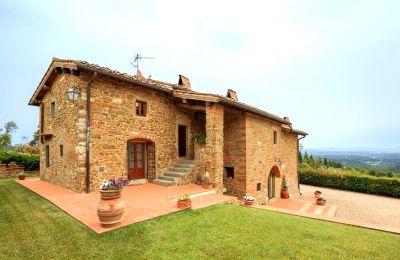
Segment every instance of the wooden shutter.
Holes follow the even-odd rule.
[[[155,156],[155,143],[151,142],[147,143],[147,155],[148,161],[147,174],[147,178],[150,179],[155,179],[156,175]]]

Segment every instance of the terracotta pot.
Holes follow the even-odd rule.
[[[245,205],[250,206],[254,204],[254,201],[248,201],[246,200],[244,201]]]
[[[177,207],[181,209],[191,208],[191,199],[187,200],[181,201],[177,201]]]
[[[322,194],[323,193],[319,191],[315,191],[314,194],[315,198],[320,198],[320,197]]]
[[[19,181],[20,180],[24,180],[25,178],[25,176],[18,176]]]
[[[203,183],[203,181],[199,179],[197,179],[196,182],[197,185],[202,185]]]
[[[100,190],[101,197],[99,203],[97,207],[97,212],[101,225],[110,225],[115,224],[120,222],[124,213],[125,207],[125,203],[121,197],[121,193],[122,189],[120,190]]]
[[[281,198],[286,199],[290,198],[289,197],[289,192],[288,188],[282,188],[281,193]]]
[[[207,189],[212,189],[213,188],[213,184],[209,184],[203,183],[202,186],[202,188]]]
[[[326,200],[321,198],[320,198],[316,200],[316,203],[319,205],[325,205],[326,204]]]

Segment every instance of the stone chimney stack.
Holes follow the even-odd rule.
[[[179,80],[178,85],[185,88],[190,89],[191,89],[190,80],[186,77],[182,75],[179,75]]]
[[[227,97],[236,101],[238,101],[237,95],[235,91],[231,89],[228,89],[226,97]]]

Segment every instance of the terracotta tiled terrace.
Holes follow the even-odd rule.
[[[97,215],[97,206],[100,196],[99,192],[95,191],[88,194],[84,193],[76,193],[40,180],[36,178],[34,179],[27,179],[17,182],[51,202],[64,211],[97,233],[101,233],[122,227],[131,224],[179,211],[176,204],[176,198],[183,195],[184,193],[188,193],[192,195],[192,208],[197,209],[215,204],[238,200],[234,197],[216,194],[210,189],[203,189],[201,186],[192,184],[179,186],[165,187],[149,183],[137,186],[127,186],[122,192],[123,199],[126,203],[126,207],[122,222],[118,224],[108,227],[103,227],[99,222]]]

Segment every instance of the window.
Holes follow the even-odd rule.
[[[50,160],[49,155],[50,157],[49,152],[50,152],[49,150],[49,146],[47,146],[49,145],[45,146],[45,156],[46,164],[46,168],[50,166]]]
[[[261,183],[259,183],[261,182],[257,183],[257,191],[261,191]]]
[[[51,105],[51,116],[54,117],[56,112],[55,102],[52,102]]]
[[[232,178],[233,180],[234,176],[234,168],[232,167],[225,167],[226,173],[226,177],[228,178]]]
[[[273,134],[273,143],[276,144],[277,144],[277,131],[274,131]]]
[[[136,101],[135,106],[135,111],[137,116],[139,116],[146,117],[147,115],[147,102],[140,101]]]
[[[59,147],[60,157],[63,157],[63,145],[60,145]]]

